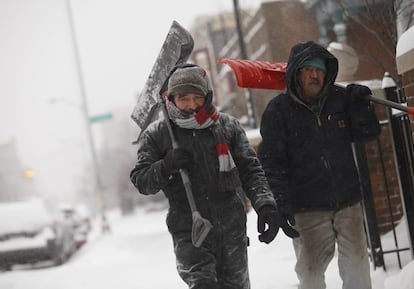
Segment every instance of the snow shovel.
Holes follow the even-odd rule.
[[[406,106],[402,104],[384,99],[379,98],[371,95],[367,95],[369,96],[366,96],[368,100],[387,106],[398,110],[404,112],[405,112],[410,115],[414,116],[414,107]]]
[[[186,193],[187,198],[191,209],[192,215],[192,242],[195,247],[199,247],[203,242],[212,228],[213,227],[209,220],[202,217],[197,209],[196,205],[192,191],[191,184],[187,171],[180,169],[180,173]],[[162,109],[172,143],[173,149],[178,148],[178,144],[173,133],[166,108],[165,103],[162,103]]]
[[[237,83],[239,87],[248,88],[264,89],[285,90],[285,76],[287,63],[281,62],[274,62],[254,60],[247,60],[226,58],[222,58],[217,61],[218,64],[228,64],[235,74]],[[407,106],[391,101],[379,98],[368,94],[367,99],[373,102],[380,104],[405,112],[410,115],[414,115],[414,107]]]
[[[139,96],[133,111],[131,117],[143,132],[151,122],[160,119],[163,115],[167,122],[169,131],[173,145],[173,147],[178,147],[174,137],[165,108],[164,100],[161,96],[170,73],[177,64],[185,63],[188,59],[194,47],[194,42],[190,33],[180,25],[177,21],[173,21],[168,33],[161,48],[158,56],[149,75],[144,87]],[[208,220],[203,219],[197,210],[191,188],[191,184],[187,172],[181,170],[180,172],[192,213],[193,224],[192,229],[192,241],[194,246],[199,247],[206,237],[212,226]]]

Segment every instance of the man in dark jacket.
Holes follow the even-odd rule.
[[[154,194],[162,190],[168,199],[169,207],[167,218],[167,225],[173,239],[178,273],[191,289],[245,289],[250,288],[247,259],[246,213],[244,205],[245,195],[249,198],[253,208],[258,214],[258,228],[260,241],[268,243],[274,239],[280,226],[286,231],[293,230],[287,225],[278,223],[281,219],[276,209],[276,204],[257,156],[252,148],[240,123],[233,117],[217,112],[212,102],[213,95],[206,72],[199,66],[185,65],[176,69],[169,78],[167,105],[169,120],[163,120],[151,123],[141,134],[138,140],[137,162],[130,175],[132,182],[141,194]],[[192,214],[180,174],[181,168],[188,172],[194,197],[198,210],[203,218],[209,220],[213,227],[199,248],[192,244]],[[167,121],[171,124],[173,132],[178,143],[178,148],[173,149],[167,125]]]
[[[292,46],[288,62],[286,76],[286,91],[271,100],[263,113],[260,130],[263,139],[259,147],[258,155],[279,208],[284,218],[290,222],[301,236],[294,239],[293,243],[297,259],[295,269],[302,289],[325,289],[324,273],[334,254],[336,244],[338,251],[338,263],[344,289],[371,289],[370,273],[366,237],[364,231],[359,178],[353,155],[352,142],[367,142],[377,137],[380,132],[379,122],[369,103],[364,96],[371,94],[370,88],[352,83],[345,88],[334,85],[338,70],[338,61],[329,51],[314,42],[310,41]]]

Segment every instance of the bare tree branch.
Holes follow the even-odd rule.
[[[375,37],[378,42],[390,57],[394,57],[395,49],[397,41],[395,24],[396,14],[393,8],[394,6],[393,1],[386,6],[385,5],[385,9],[382,9],[381,13],[375,13],[377,9],[374,9],[372,2],[367,0],[364,0],[364,8],[366,12],[364,16],[364,14],[359,15],[351,12],[349,8],[346,5],[343,0],[339,0],[338,3],[342,10],[345,17],[351,20],[362,27],[366,31]],[[389,39],[393,42],[393,46],[391,49],[384,39]],[[384,29],[388,29],[387,33],[383,33]],[[378,28],[382,30],[383,31],[378,31]]]

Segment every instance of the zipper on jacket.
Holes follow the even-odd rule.
[[[329,161],[327,159],[326,160],[324,156],[321,156],[321,159],[325,167],[325,168],[330,169],[331,167]]]
[[[316,115],[317,119],[318,126],[321,127],[322,127],[322,122],[320,118],[320,115]]]
[[[322,122],[320,118],[321,108],[318,114],[317,112],[316,112],[310,107],[306,104],[302,102],[301,103],[305,108],[309,110],[314,114],[317,119],[317,123],[319,128],[322,127]]]

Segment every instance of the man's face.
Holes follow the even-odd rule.
[[[305,66],[299,70],[299,81],[302,88],[302,95],[305,100],[310,101],[316,98],[321,91],[323,87],[324,83],[324,79],[325,73],[322,69],[311,66]]]
[[[174,95],[174,102],[176,107],[182,111],[190,114],[196,112],[198,112],[203,106],[205,102],[205,96],[200,95],[195,93],[189,93],[185,95]]]

